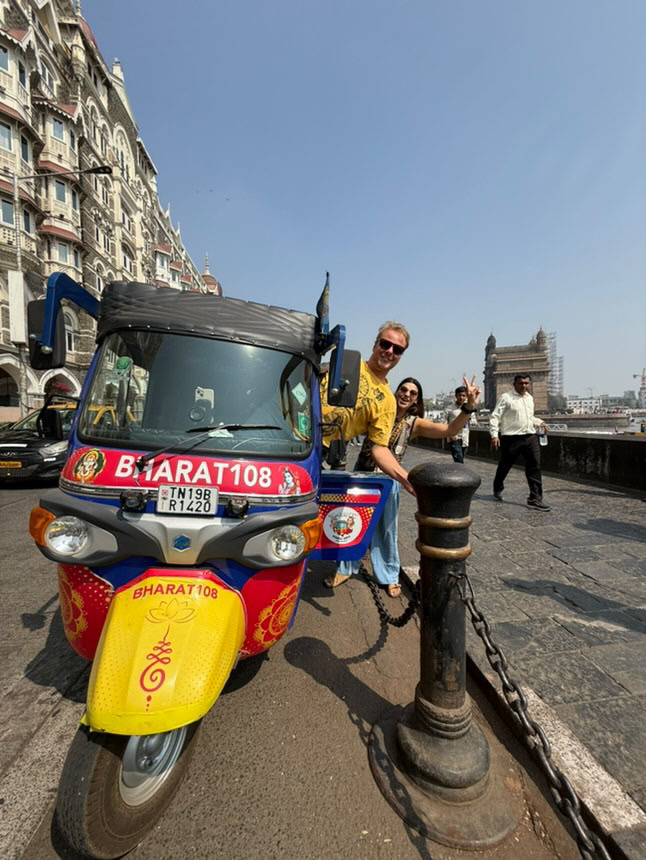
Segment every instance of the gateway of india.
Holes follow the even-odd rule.
[[[485,352],[484,387],[485,408],[492,410],[501,394],[511,389],[514,376],[519,373],[529,373],[532,378],[531,392],[534,398],[536,413],[544,413],[548,412],[548,384],[549,366],[546,334],[541,327],[526,345],[498,347],[493,333],[488,337]]]

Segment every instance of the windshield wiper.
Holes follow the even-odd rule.
[[[191,442],[191,444],[181,449],[179,453],[183,453],[198,444],[202,439],[206,438],[215,431],[220,430],[235,431],[247,429],[251,429],[255,430],[262,429],[281,429],[279,425],[259,424],[248,424],[234,423],[226,424],[222,423],[207,427],[189,428],[183,432],[187,434],[197,433],[201,434]],[[160,455],[178,447],[176,442],[162,448],[148,453],[137,458],[135,464],[140,471],[142,471],[146,463]]]
[[[281,429],[281,427],[277,425],[261,424],[251,424],[233,423],[214,425],[207,427],[190,428],[183,432],[190,433],[206,433],[218,430],[223,430],[234,431],[246,429]]]

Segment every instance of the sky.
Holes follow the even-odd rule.
[[[158,193],[194,262],[202,269],[205,254],[226,295],[313,312],[328,270],[331,284],[331,324],[344,323],[348,345],[368,357],[378,326],[387,319],[405,323],[412,343],[390,378],[393,387],[407,374],[420,378],[426,397],[456,387],[464,372],[482,379],[485,342],[492,332],[500,346],[527,343],[540,327],[557,333],[557,352],[564,357],[564,393],[583,396],[637,389],[646,358],[646,90],[646,3],[640,0],[560,0],[308,0],[109,0],[82,0],[82,10],[109,66],[118,57],[138,130],[158,170]]]

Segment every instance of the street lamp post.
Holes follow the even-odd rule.
[[[18,350],[19,372],[19,400],[21,417],[25,414],[26,408],[25,402],[26,372],[24,366],[25,328],[25,317],[24,284],[22,270],[21,228],[20,221],[21,212],[19,190],[19,181],[24,180],[53,177],[87,174],[107,175],[113,173],[110,165],[98,165],[88,168],[65,171],[53,171],[21,176],[13,172],[14,231],[16,251],[16,267],[15,272],[9,271],[10,320],[14,320],[15,314],[20,314],[19,318],[11,324],[12,332],[12,341]]]

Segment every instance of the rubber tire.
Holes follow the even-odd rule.
[[[146,802],[136,807],[126,806],[119,792],[121,757],[130,737],[93,732],[84,726],[80,726],[69,748],[59,785],[55,814],[55,824],[60,836],[68,846],[82,856],[105,860],[121,857],[139,844],[159,820],[179,787],[189,764],[194,748],[200,720],[188,726],[183,746],[172,770],[157,792]]]

